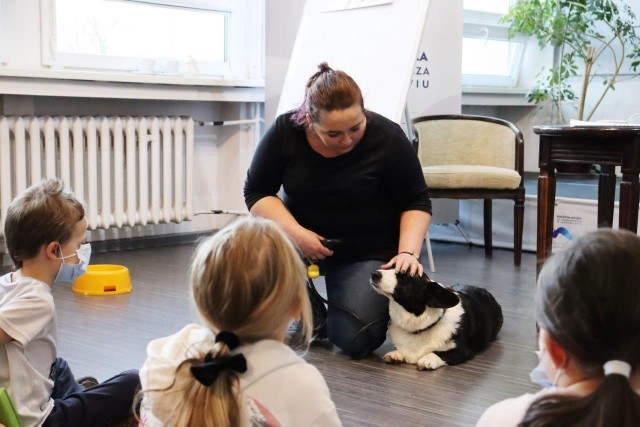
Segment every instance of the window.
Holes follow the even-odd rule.
[[[508,12],[511,0],[464,0],[464,19],[462,65],[463,85],[470,86],[489,86],[516,87],[518,79],[527,38],[508,39],[508,25],[498,23],[500,18]]]
[[[255,58],[248,58],[244,29],[255,27],[245,1],[237,0],[156,0],[136,1],[114,0],[42,0],[43,6],[43,66],[125,71],[164,75],[194,74],[229,76],[249,78],[250,62],[260,66],[263,59],[258,51]]]

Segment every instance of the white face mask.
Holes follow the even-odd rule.
[[[91,252],[91,246],[89,242],[80,246],[76,253],[72,255],[64,256],[64,255],[59,258],[62,262],[60,269],[55,279],[56,282],[63,282],[72,283],[80,276],[85,273],[90,260]],[[69,264],[64,262],[64,259],[72,257],[76,254],[79,260],[78,264]]]

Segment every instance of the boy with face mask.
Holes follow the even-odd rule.
[[[63,182],[57,179],[49,179],[29,188],[13,200],[7,211],[4,229],[7,250],[17,270],[0,277],[0,385],[7,389],[23,426],[90,426],[109,425],[130,417],[133,398],[139,385],[138,371],[127,371],[101,384],[86,390],[76,381],[63,358],[57,357],[55,307],[50,287],[55,282],[72,282],[85,272],[90,259],[91,247],[85,240],[87,224],[83,207],[73,194],[64,191]]]

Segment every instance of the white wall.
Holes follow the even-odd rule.
[[[4,66],[34,67],[40,67],[40,37],[39,0],[1,0],[0,5],[0,64]],[[23,17],[26,19],[16,19],[16,17]]]

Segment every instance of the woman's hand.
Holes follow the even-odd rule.
[[[320,241],[325,238],[301,226],[283,204],[282,200],[275,196],[267,196],[257,201],[253,206],[250,211],[252,215],[258,216],[270,219],[279,224],[289,236],[297,245],[305,257],[310,261],[315,261],[333,255],[333,251],[323,246]]]
[[[423,273],[423,267],[419,261],[415,257],[408,253],[400,253],[394,257],[387,263],[382,265],[380,269],[391,269],[395,264],[395,271],[402,273],[407,273],[412,276],[417,275],[421,276]]]
[[[306,258],[310,261],[315,261],[324,259],[329,256],[333,255],[333,251],[324,246],[321,242],[324,238],[321,236],[307,229],[301,229],[294,238],[294,240]]]

